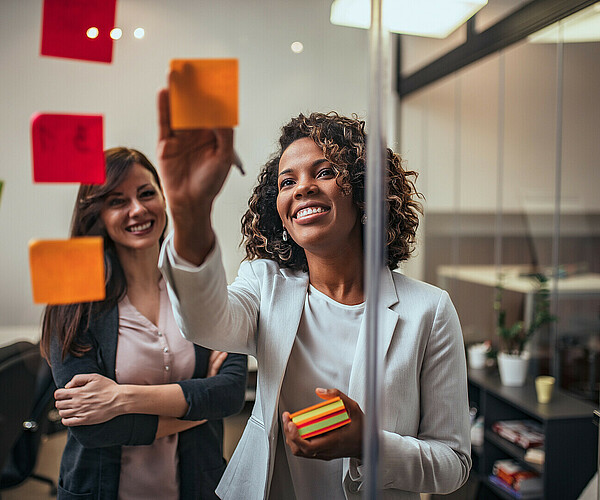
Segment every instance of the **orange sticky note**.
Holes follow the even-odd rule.
[[[174,129],[221,128],[235,127],[238,123],[238,59],[177,59],[170,62],[170,74],[169,83],[171,126]]]
[[[105,180],[105,164],[103,148],[103,115],[36,113],[31,116],[31,127],[33,172],[34,182],[74,182],[86,184],[102,184]]]
[[[81,237],[64,240],[33,240],[29,244],[30,269],[34,302],[46,304],[64,304],[102,300],[105,296],[104,273],[103,241],[101,237]]]

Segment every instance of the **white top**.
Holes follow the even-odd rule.
[[[283,381],[279,404],[279,416],[284,411],[294,412],[321,402],[315,392],[315,388],[336,388],[347,395],[351,370],[356,348],[358,335],[364,314],[365,304],[353,305],[345,305],[337,302],[310,285],[306,297],[302,315]],[[278,448],[276,455],[274,474],[270,495],[273,499],[280,498],[313,499],[318,498],[345,499],[341,478],[343,463],[342,458],[329,461],[308,459],[294,456],[281,438],[278,443],[278,447],[284,446],[285,456]],[[287,462],[289,473],[284,470]]]
[[[183,338],[175,321],[164,281],[159,282],[160,294],[160,305],[158,326],[153,324],[134,307],[126,295],[119,303],[119,328],[116,361],[116,381],[120,384],[150,385],[168,383],[192,378],[195,366],[195,351],[192,343]],[[129,500],[139,498],[179,499],[178,454],[177,455],[178,434],[172,434],[155,440],[150,446],[122,446],[119,489],[119,500]]]

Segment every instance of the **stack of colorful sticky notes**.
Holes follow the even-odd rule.
[[[346,409],[340,397],[336,397],[313,406],[301,410],[290,415],[291,419],[297,427],[301,437],[306,439],[329,431],[350,423],[350,419]]]

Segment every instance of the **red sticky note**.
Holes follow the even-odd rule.
[[[175,129],[219,128],[232,127],[238,125],[238,59],[179,59],[170,61],[170,73],[169,84],[171,127]]]
[[[105,165],[103,149],[103,115],[74,115],[35,113],[31,120],[33,171],[34,182],[74,182],[86,184],[102,184],[105,180]]]
[[[105,298],[103,247],[103,239],[99,237],[81,237],[65,240],[34,240],[29,243],[30,268],[34,303],[64,304],[102,300]]]
[[[116,0],[44,0],[43,7],[41,48],[41,55],[110,63],[112,60],[113,42],[109,32],[115,27]]]

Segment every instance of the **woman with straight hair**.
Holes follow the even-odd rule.
[[[69,433],[61,462],[58,499],[200,499],[216,498],[214,491],[226,465],[223,455],[223,417],[239,412],[244,403],[247,364],[245,356],[209,350],[195,345],[183,338],[175,322],[165,284],[157,267],[159,251],[167,224],[166,205],[159,177],[154,167],[141,152],[121,147],[105,151],[106,181],[103,185],[82,185],[78,193],[72,220],[71,237],[103,236],[106,270],[106,298],[99,302],[47,306],[44,316],[41,346],[43,354],[49,359],[56,384],[56,406]]]

